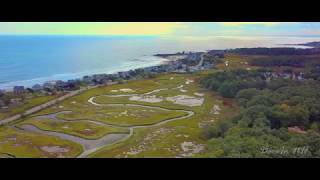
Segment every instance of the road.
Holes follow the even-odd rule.
[[[200,59],[199,63],[195,66],[195,68],[199,68],[203,65],[204,57],[204,55],[207,53],[204,53],[200,55]]]
[[[65,95],[55,99],[49,101],[45,103],[34,107],[30,109],[25,111],[24,113],[18,114],[15,115],[5,119],[1,120],[0,121],[0,126],[3,125],[4,125],[17,120],[23,117],[34,113],[51,106],[68,98],[79,94],[86,90],[94,88],[99,86],[95,86],[91,87],[87,87],[79,89],[80,90],[73,91]]]

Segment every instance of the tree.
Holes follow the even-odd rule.
[[[239,104],[244,105],[253,97],[259,94],[261,92],[255,88],[250,88],[248,89],[241,90],[237,93],[236,97],[235,97],[238,102],[242,102]]]
[[[230,82],[226,81],[218,88],[218,91],[222,96],[227,98],[231,98],[235,97],[235,96],[239,90],[239,85],[238,83],[233,81],[234,82]]]
[[[208,156],[213,157],[311,157],[320,157],[320,134],[319,130],[320,118],[320,85],[319,81],[312,80],[296,81],[290,79],[286,80],[279,79],[266,82],[264,78],[265,72],[271,72],[271,70],[260,70],[248,72],[244,70],[228,70],[210,75],[202,82],[204,86],[219,92],[223,97],[234,98],[240,107],[240,111],[236,116],[226,119],[207,129],[209,141],[209,151]],[[269,148],[278,150],[282,148],[297,152],[299,153],[262,153],[263,148]],[[287,131],[290,126],[298,126],[304,129],[304,133]],[[297,62],[286,59],[279,63],[295,63]],[[302,154],[300,148],[304,148],[307,147],[307,151]],[[280,62],[272,62],[276,64]]]
[[[228,130],[229,128],[233,126],[231,121],[225,120],[226,121],[221,121],[214,126],[213,128],[207,129],[206,128],[206,132],[207,138],[213,138],[224,137],[224,135]]]

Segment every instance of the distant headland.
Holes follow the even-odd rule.
[[[320,48],[320,42],[316,41],[312,42],[305,43],[295,44],[282,44],[285,45],[291,45],[304,46],[316,48]]]

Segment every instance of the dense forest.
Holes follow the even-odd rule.
[[[267,81],[266,74],[270,73],[270,70],[262,69],[248,71],[240,69],[228,70],[214,73],[203,79],[201,83],[205,87],[218,92],[225,98],[232,98],[240,107],[239,113],[234,117],[218,122],[216,126],[209,128],[205,131],[204,136],[209,139],[209,156],[212,157],[320,157],[320,85],[319,81],[312,79],[305,79],[302,81],[280,78]],[[316,77],[319,70],[314,73],[309,73],[310,76]]]
[[[285,47],[281,48],[264,48],[260,47],[262,48],[240,48],[228,50],[228,53],[235,53],[245,55],[270,55],[274,56],[281,55],[318,55],[320,52],[320,48],[310,48],[306,49],[294,48],[289,48]]]
[[[299,67],[304,67],[307,60],[311,58],[306,58],[302,56],[276,56],[271,58],[267,57],[253,58],[250,62],[251,65],[258,66],[270,67],[275,66],[282,66]]]

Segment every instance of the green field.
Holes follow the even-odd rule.
[[[133,127],[133,134],[124,141],[100,147],[98,151],[92,153],[87,157],[193,157],[206,151],[206,142],[203,136],[203,128],[210,126],[234,113],[234,109],[223,105],[223,99],[217,95],[200,87],[199,82],[200,78],[206,74],[217,70],[210,70],[210,71],[192,74],[167,74],[159,75],[152,79],[130,81],[120,84],[95,88],[84,92],[79,95],[69,98],[51,107],[47,108],[20,121],[17,125],[29,124],[33,125],[43,130],[57,132],[72,135],[86,139],[99,139],[107,134],[122,133],[128,133],[128,128]],[[32,157],[47,157],[48,155],[43,153],[36,147],[41,146],[43,141],[49,144],[67,144],[75,151],[65,156],[78,156],[81,148],[79,144],[46,135],[35,133],[26,133],[31,136],[24,137],[38,143],[31,152],[28,148],[32,147],[27,146],[18,150],[14,150],[13,143],[8,143],[0,144],[0,154],[5,157],[9,151],[13,155],[17,156]],[[193,106],[189,105],[187,99],[182,100],[185,104],[177,103],[167,98],[186,96],[192,99],[203,99],[202,103]],[[152,102],[134,100],[130,99],[133,95],[129,94],[134,94],[139,97],[151,96],[154,98],[160,98],[162,101]],[[68,113],[61,113],[56,115],[56,119],[44,119],[38,120],[37,116],[56,113],[63,111],[71,111]],[[219,106],[222,110],[216,114],[212,113],[212,109],[214,105]],[[87,101],[93,97],[98,106]],[[125,94],[130,96],[118,97],[113,96]],[[132,92],[124,92],[123,89],[130,89]],[[13,131],[12,128],[6,127],[7,131]],[[1,136],[1,142],[5,137]],[[187,112],[192,113],[189,117]],[[29,151],[24,153],[24,150]]]
[[[63,140],[57,138],[34,133],[30,133],[25,131],[23,131],[10,127],[0,127],[0,154],[4,155],[9,154],[14,157],[57,157],[74,157],[81,153],[82,147],[74,142]]]
[[[176,87],[183,83],[184,85],[183,89],[188,91],[183,93],[176,89],[166,90],[156,93],[157,96],[173,96],[183,94],[192,96],[196,92],[200,92],[205,94],[204,99],[205,97],[204,105],[193,107],[178,105],[165,101],[158,103],[134,102],[134,103],[146,105],[150,105],[175,109],[179,109],[190,110],[194,112],[194,116],[184,119],[171,122],[158,127],[135,129],[134,136],[126,141],[107,147],[92,154],[88,157],[187,157],[196,155],[196,150],[184,151],[181,147],[184,142],[191,142],[196,146],[202,147],[204,152],[206,148],[205,142],[202,137],[202,128],[198,127],[201,124],[209,126],[229,115],[234,114],[227,111],[232,108],[224,108],[222,104],[222,99],[216,95],[208,92],[200,88],[197,82],[201,74],[195,74],[191,75],[168,75],[162,76],[156,79],[155,82],[167,85],[167,87]],[[102,97],[96,101],[102,103],[107,103],[112,99],[111,103],[133,103],[126,97],[122,97],[117,99],[108,97]],[[219,115],[210,113],[213,105],[219,105],[221,108],[221,112]],[[195,79],[195,82],[188,85],[185,84],[185,79]],[[170,77],[178,78],[172,85],[170,82]]]
[[[89,119],[97,121],[103,122],[114,125],[125,126],[142,125],[153,124],[163,120],[176,117],[180,117],[185,115],[185,113],[176,111],[168,111],[155,109],[151,109],[140,107],[110,107],[103,109],[97,111],[93,110],[87,109],[83,111],[73,111],[72,113],[64,114],[59,114],[58,117],[62,119],[71,120],[69,121],[80,119]]]

